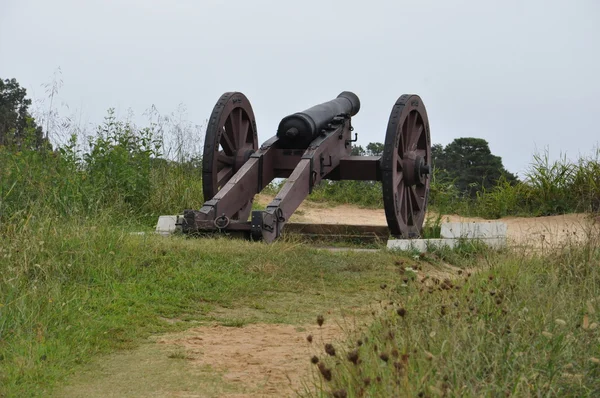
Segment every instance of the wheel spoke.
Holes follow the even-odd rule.
[[[226,155],[223,151],[220,151],[217,156],[217,161],[227,165],[233,165],[234,161],[233,156],[230,156]]]
[[[250,121],[245,118],[241,118],[240,120],[239,141],[240,148],[244,146],[247,143],[248,139],[248,132],[250,124],[249,122]],[[240,112],[240,116],[242,114],[241,110]]]
[[[221,187],[230,179],[233,174],[233,168],[231,167],[226,167],[224,168],[218,172],[217,179],[217,187],[223,188]]]
[[[237,150],[239,146],[238,142],[237,141],[238,137],[237,136],[237,127],[235,124],[235,116],[233,112],[228,116],[228,117],[225,123],[225,128],[227,135],[230,139],[230,141],[233,145],[233,151]]]
[[[423,131],[423,124],[418,125],[419,114],[417,112],[413,112],[409,115],[409,119],[407,125],[409,125],[407,135],[408,139],[408,143],[406,145],[407,151],[412,151],[416,149],[421,135]]]
[[[398,189],[400,189],[400,184],[404,185],[403,178],[404,177],[403,172],[399,171],[397,171],[395,176],[394,177],[394,186]]]
[[[405,144],[404,133],[403,135],[401,130],[399,136],[398,152],[397,150],[397,152],[400,159],[404,159],[405,148]]]
[[[226,129],[223,129],[222,133],[220,135],[220,145],[222,146],[225,153],[230,156],[234,156],[233,155],[235,151],[235,143],[231,141],[231,139]]]
[[[409,196],[411,197],[412,207],[411,206],[413,213],[415,213],[422,211],[421,210],[420,200],[415,190],[415,187],[409,187]]]
[[[241,129],[242,117],[242,110],[241,108],[237,108],[232,111],[232,117],[234,129],[232,133],[233,133],[236,138],[237,149],[241,148],[243,145],[244,141],[242,138],[241,132],[242,128]]]
[[[405,224],[407,219],[405,191],[403,181],[401,181],[398,187],[398,195],[400,206],[399,210],[400,214],[400,216]]]
[[[410,131],[409,127],[410,123],[410,120],[407,120],[410,118],[410,114],[409,117],[404,122],[401,127],[401,135],[402,147],[403,153],[409,151],[410,139]]]
[[[409,185],[404,189],[409,192],[405,193],[406,199],[407,216],[406,221],[407,225],[413,225],[413,212],[414,210],[413,205],[413,201],[411,193],[412,189]]]

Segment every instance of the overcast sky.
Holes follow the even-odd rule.
[[[331,99],[346,89],[355,92],[361,100],[361,110],[352,120],[362,145],[374,141],[383,142],[389,114],[396,99],[405,92],[421,95],[429,114],[432,142],[446,144],[458,137],[470,136],[484,138],[510,171],[521,172],[532,159],[532,152],[548,147],[553,158],[564,152],[570,157],[591,154],[600,141],[600,0],[556,0],[353,1],[306,0],[302,1],[226,0],[0,0],[0,78],[16,78],[34,99],[46,96],[42,84],[49,82],[54,71],[61,67],[63,83],[58,98],[81,116],[81,123],[100,123],[110,106],[124,114],[130,108],[139,116],[154,103],[160,113],[172,113],[180,103],[186,105],[189,120],[199,125],[207,119],[217,99],[225,91],[241,91],[249,97],[256,115],[260,143],[273,136],[282,117]]]

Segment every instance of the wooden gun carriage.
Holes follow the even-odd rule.
[[[178,223],[184,234],[196,234],[220,232],[240,234],[248,239],[272,242],[280,236],[288,220],[302,202],[322,180],[360,180],[381,181],[384,207],[390,235],[399,238],[418,238],[422,232],[429,191],[431,153],[430,128],[425,106],[419,96],[406,94],[399,97],[392,109],[389,117],[382,156],[351,156],[352,144],[357,138],[351,122],[360,109],[360,100],[354,93],[345,91],[332,100],[284,117],[279,124],[276,135],[258,146],[257,125],[251,105],[245,95],[239,92],[228,92],[222,95],[213,109],[206,132],[203,157],[203,190],[205,202],[200,209],[185,209]],[[251,210],[254,197],[276,178],[286,178],[285,183],[273,200],[262,210]]]

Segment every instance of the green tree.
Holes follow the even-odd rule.
[[[370,142],[366,147],[366,149],[359,145],[352,147],[351,155],[356,156],[381,156],[383,153],[384,144],[377,142]]]
[[[29,107],[32,101],[26,97],[26,89],[21,87],[15,78],[0,80],[0,145],[9,146],[14,146],[21,149],[40,149],[44,147],[49,147],[48,141],[45,137],[41,127],[37,125],[34,119],[29,112]]]
[[[362,146],[358,145],[354,145],[352,146],[351,155],[354,156],[365,156],[366,152]]]
[[[456,139],[444,148],[439,144],[433,144],[432,149],[432,157],[433,165],[441,177],[453,180],[457,189],[464,194],[474,197],[478,191],[490,189],[496,185],[502,176],[510,183],[516,183],[518,179],[504,168],[501,157],[492,154],[487,141],[480,138],[465,137]]]
[[[376,142],[372,142],[367,145],[366,149],[369,156],[380,156],[383,154],[384,144],[382,143]]]

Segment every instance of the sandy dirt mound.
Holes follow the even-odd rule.
[[[239,327],[227,327],[219,326],[195,328],[179,334],[166,336],[156,341],[160,344],[175,345],[185,349],[185,355],[192,365],[202,367],[208,366],[223,374],[223,381],[236,384],[247,393],[234,393],[222,395],[230,398],[237,397],[262,397],[266,396],[279,397],[295,396],[295,392],[303,389],[302,380],[311,369],[310,359],[314,352],[328,342],[332,343],[344,336],[342,327],[330,321],[319,328],[316,324],[302,327],[289,325],[255,324]],[[307,342],[307,335],[313,336],[312,343]]]

